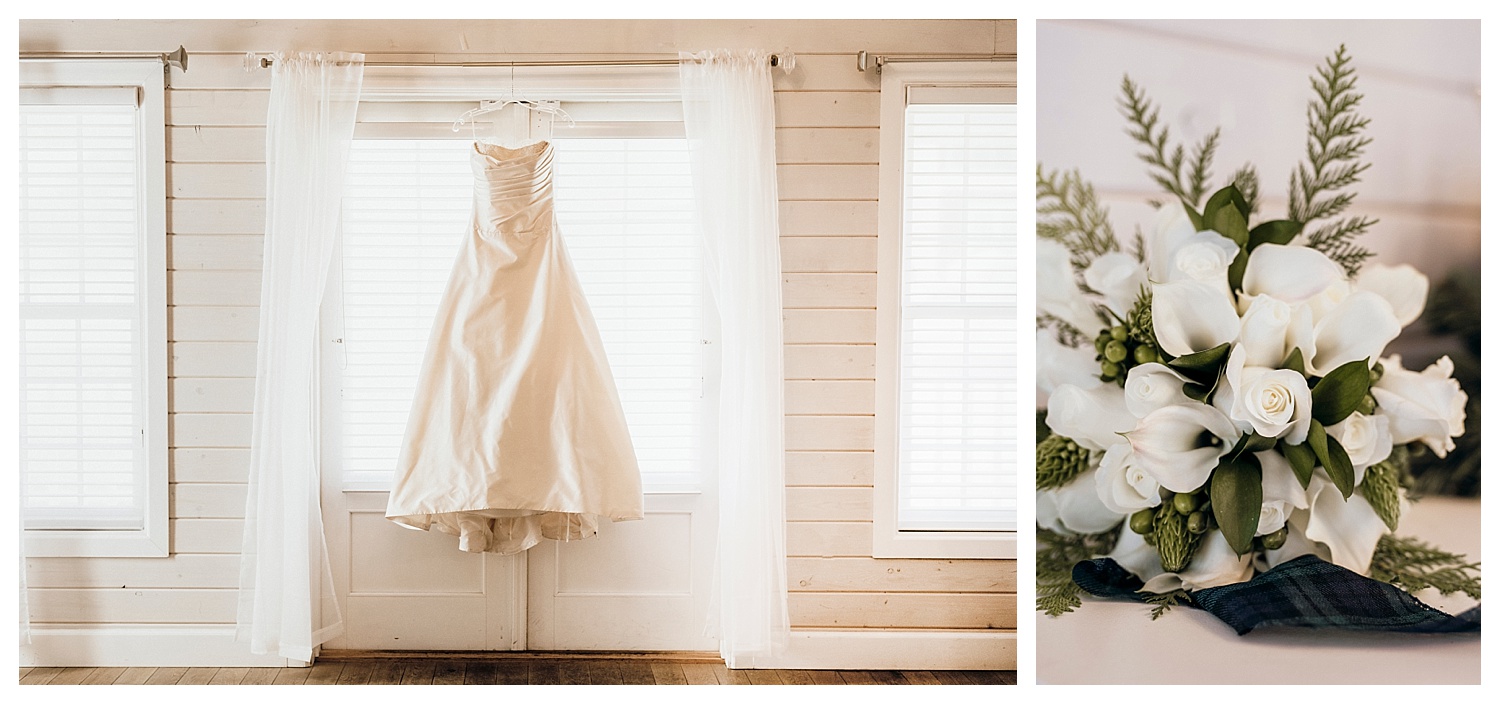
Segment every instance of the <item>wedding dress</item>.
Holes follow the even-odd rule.
[[[541,142],[514,150],[476,141],[470,157],[475,176],[473,217],[438,310],[427,349],[385,516],[406,527],[458,535],[461,551],[513,554],[534,546],[540,539],[577,540],[595,535],[599,517],[617,521],[643,518],[639,470],[618,394],[597,328],[556,226],[553,207],[551,142]]]

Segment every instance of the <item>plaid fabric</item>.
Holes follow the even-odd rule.
[[[1426,633],[1476,632],[1480,630],[1480,606],[1454,617],[1426,605],[1399,588],[1363,576],[1308,554],[1282,564],[1243,583],[1203,589],[1192,593],[1192,605],[1212,613],[1243,635],[1260,627],[1298,627]],[[1084,590],[1097,597],[1144,600],[1139,591],[1143,583],[1111,559],[1102,558],[1074,565],[1073,580]]]

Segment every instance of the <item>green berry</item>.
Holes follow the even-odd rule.
[[[1143,540],[1147,545],[1155,547],[1158,543],[1158,539],[1156,534],[1153,531],[1152,533],[1143,534]]]
[[[1105,359],[1110,362],[1119,363],[1126,358],[1128,351],[1124,343],[1117,340],[1113,340],[1108,343],[1104,350]]]
[[[1158,359],[1154,349],[1146,345],[1142,345],[1135,348],[1133,352],[1133,357],[1136,363],[1141,364],[1145,364],[1154,362]]]
[[[1143,535],[1151,533],[1154,529],[1153,525],[1154,517],[1154,512],[1150,509],[1145,509],[1132,514],[1130,518],[1130,527],[1132,531]]]
[[[1126,339],[1128,332],[1124,326],[1116,325],[1110,329],[1109,333],[1113,340],[1122,342]]]
[[[1163,502],[1173,501],[1174,492],[1171,491],[1164,487],[1159,487],[1159,496]]]
[[[1271,550],[1280,549],[1285,543],[1287,539],[1287,530],[1284,526],[1274,532],[1261,537],[1261,542],[1265,549]]]
[[[1108,334],[1096,337],[1094,345],[1097,353],[1102,355],[1104,353],[1105,347],[1110,341]]]
[[[1187,528],[1191,534],[1204,534],[1208,529],[1208,518],[1202,511],[1196,511],[1188,514]]]
[[[1195,494],[1183,493],[1179,493],[1174,496],[1172,503],[1174,509],[1179,513],[1185,515],[1194,513],[1198,508],[1198,498]]]
[[[1121,366],[1117,363],[1112,361],[1104,361],[1101,367],[1105,380],[1112,380],[1120,376],[1123,370]]]
[[[1377,361],[1370,370],[1369,375],[1370,385],[1373,386],[1378,383],[1383,376],[1384,370],[1383,364]]]
[[[1372,394],[1367,393],[1356,408],[1358,412],[1364,415],[1370,415],[1375,412],[1376,402]]]

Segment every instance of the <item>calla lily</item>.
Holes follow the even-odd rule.
[[[1323,293],[1330,287],[1344,280],[1344,270],[1320,251],[1308,247],[1268,244],[1262,244],[1252,251],[1247,261],[1242,287],[1245,296],[1268,295],[1291,304],[1301,303]]]
[[[1365,498],[1357,492],[1346,500],[1332,482],[1315,473],[1308,487],[1309,506],[1307,510],[1306,535],[1308,539],[1322,544],[1329,550],[1330,561],[1349,570],[1362,574],[1368,573],[1371,559],[1376,546],[1381,537],[1390,531]]]
[[[1039,239],[1036,243],[1037,275],[1036,309],[1061,320],[1086,335],[1094,335],[1104,327],[1102,320],[1077,285],[1068,250],[1063,245],[1051,240]]]
[[[1246,350],[1242,344],[1233,349],[1224,370],[1224,377],[1232,400],[1228,414],[1242,432],[1253,432],[1263,437],[1272,438],[1285,437],[1289,444],[1301,444],[1306,438],[1310,429],[1312,414],[1311,392],[1304,377],[1296,371],[1283,369],[1275,370],[1264,367],[1246,366]]]
[[[1086,390],[1102,384],[1098,376],[1095,354],[1091,349],[1071,347],[1059,343],[1050,330],[1040,329],[1036,333],[1036,380],[1039,399],[1043,404],[1055,389],[1066,383]]]
[[[1428,278],[1409,265],[1390,266],[1373,263],[1362,268],[1355,284],[1356,290],[1369,291],[1381,296],[1390,304],[1399,322],[1403,327],[1415,321],[1423,311],[1429,290]]]
[[[1366,290],[1352,294],[1321,318],[1313,328],[1312,339],[1304,351],[1307,371],[1315,376],[1324,376],[1344,363],[1367,358],[1373,362],[1400,332],[1401,326],[1387,300]]]
[[[1310,540],[1305,534],[1308,517],[1308,510],[1295,510],[1285,525],[1288,531],[1286,541],[1281,548],[1265,551],[1263,569],[1269,569],[1304,555],[1314,555],[1327,562],[1332,562],[1330,552],[1327,546]]]
[[[1379,415],[1368,416],[1358,412],[1354,412],[1341,422],[1327,428],[1328,435],[1337,439],[1348,455],[1355,471],[1355,486],[1362,484],[1365,473],[1369,466],[1386,459],[1392,450],[1393,442],[1389,427],[1389,417]]]
[[[1185,239],[1172,254],[1171,263],[1166,276],[1167,281],[1191,280],[1212,284],[1228,293],[1227,270],[1238,254],[1240,246],[1232,240],[1214,231],[1200,231]]]
[[[1254,453],[1261,466],[1262,482],[1262,505],[1256,535],[1264,535],[1277,531],[1285,525],[1295,509],[1304,509],[1308,507],[1307,494],[1300,484],[1290,464],[1278,451],[1265,451]]]
[[[1288,332],[1292,322],[1292,307],[1284,301],[1263,294],[1248,299],[1248,304],[1241,318],[1241,325],[1236,349],[1245,349],[1245,365],[1273,368],[1279,367],[1288,354],[1287,344]]]
[[[1072,439],[1080,445],[1091,450],[1104,450],[1110,445],[1124,441],[1120,434],[1135,427],[1136,420],[1125,407],[1123,390],[1115,384],[1105,384],[1089,389],[1066,384],[1056,388],[1048,400],[1046,424],[1054,433]]]
[[[1129,413],[1140,419],[1163,406],[1192,402],[1182,390],[1187,378],[1163,364],[1153,362],[1135,366],[1128,372],[1124,390],[1124,400]]]
[[[1211,406],[1194,402],[1160,408],[1143,418],[1135,429],[1125,434],[1134,452],[1136,465],[1154,477],[1164,487],[1173,492],[1194,492],[1206,482],[1221,457],[1229,451],[1241,435],[1231,420]]]
[[[1378,404],[1377,415],[1387,417],[1393,443],[1402,444],[1419,440],[1431,448],[1438,457],[1443,457],[1456,446],[1451,439],[1463,434],[1466,417],[1466,394],[1452,377],[1453,363],[1446,355],[1419,373],[1403,369],[1400,355],[1392,355],[1382,362],[1386,372],[1371,391]]]
[[[1182,356],[1212,348],[1235,339],[1240,333],[1240,322],[1238,314],[1221,287],[1195,281],[1178,281],[1155,285],[1153,290],[1152,313],[1153,324],[1158,342],[1163,350],[1175,356]]]
[[[1182,205],[1176,202],[1167,202],[1158,209],[1148,230],[1145,244],[1147,265],[1151,281],[1162,282],[1169,280],[1169,273],[1172,267],[1172,257],[1183,242],[1195,234],[1195,229]]]
[[[1119,524],[1124,516],[1111,510],[1102,503],[1097,490],[1096,467],[1082,474],[1063,487],[1037,492],[1037,521],[1040,526],[1054,532],[1084,534],[1093,534],[1105,531]]]
[[[1128,515],[1137,511],[1159,505],[1161,501],[1158,482],[1134,463],[1133,451],[1128,443],[1119,443],[1109,447],[1101,458],[1098,470],[1095,475],[1098,495],[1102,503],[1113,512],[1123,515]]]
[[[1099,255],[1084,272],[1084,279],[1089,288],[1103,295],[1107,307],[1122,318],[1126,315],[1139,295],[1142,287],[1147,281],[1145,268],[1132,256],[1118,251]]]
[[[1155,547],[1146,543],[1143,536],[1130,530],[1123,530],[1108,556],[1123,568],[1146,582],[1165,573],[1159,554]]]
[[[1143,591],[1163,593],[1179,589],[1195,590],[1242,582],[1249,579],[1253,571],[1252,555],[1238,555],[1225,539],[1222,533],[1216,530],[1206,535],[1187,569],[1179,573],[1165,573],[1146,580]]]

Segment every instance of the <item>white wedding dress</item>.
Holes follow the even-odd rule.
[[[551,143],[541,142],[516,150],[476,142],[471,159],[475,176],[473,216],[436,316],[414,400],[386,516],[403,526],[458,535],[461,551],[512,554],[534,546],[540,539],[577,540],[595,535],[600,516],[616,521],[643,518],[639,470],[617,391],[596,325],[554,222]]]

